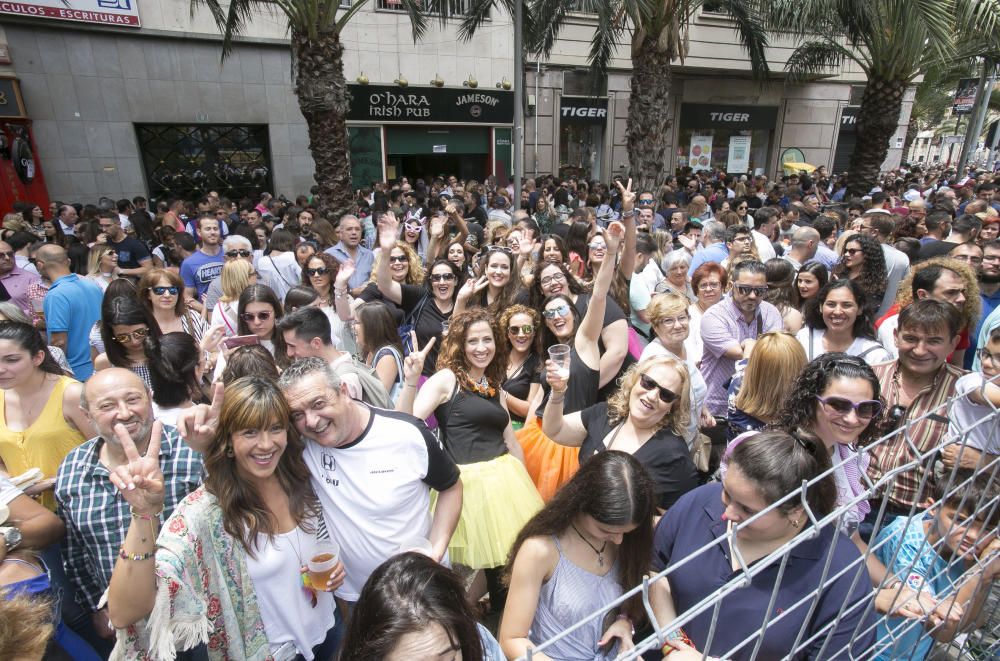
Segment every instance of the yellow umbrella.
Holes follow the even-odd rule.
[[[801,162],[787,162],[783,164],[783,169],[787,170],[812,172],[816,170],[816,166],[807,163]]]

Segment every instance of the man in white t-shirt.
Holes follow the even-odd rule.
[[[418,537],[429,541],[434,561],[443,559],[462,510],[462,486],[458,467],[423,422],[410,415],[372,407],[350,398],[346,386],[322,358],[308,358],[297,361],[284,371],[279,382],[291,408],[293,423],[305,442],[304,457],[331,534],[340,545],[346,577],[336,596],[350,604],[356,601],[369,575],[385,560],[410,546]],[[222,402],[218,392],[211,408],[205,405],[189,408],[178,417],[178,427],[186,441],[196,450],[209,446]],[[430,509],[431,489],[438,492],[433,516]]]

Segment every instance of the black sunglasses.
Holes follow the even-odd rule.
[[[326,267],[320,267],[316,268],[309,268],[305,269],[306,276],[312,277],[318,275],[325,275],[329,273],[330,269]]]
[[[256,313],[245,312],[240,315],[241,319],[246,322],[252,322],[255,320],[261,321],[265,321],[271,318],[272,314],[270,311],[264,311]]]
[[[151,288],[154,294],[161,296],[167,293],[173,296],[177,295],[179,291],[179,288],[174,286],[156,286]]]
[[[641,374],[639,378],[639,384],[646,391],[657,390],[660,400],[665,403],[669,404],[677,400],[679,396],[677,394],[665,387],[661,386],[651,378],[645,374]]]
[[[225,253],[226,257],[233,258],[241,257],[245,258],[252,255],[252,251],[244,249],[240,249],[236,250],[230,250]]]
[[[445,273],[441,274],[432,274],[430,277],[431,282],[449,282],[455,279],[455,275],[452,273]]]

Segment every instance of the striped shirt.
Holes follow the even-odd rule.
[[[110,472],[99,460],[102,438],[96,437],[82,444],[68,454],[59,468],[55,490],[59,514],[67,527],[63,550],[63,559],[67,576],[76,588],[80,605],[92,612],[96,611],[100,599],[107,588],[118,554],[131,520],[129,505],[109,480]],[[175,427],[164,425],[160,451],[160,464],[164,477],[165,492],[164,510],[160,517],[161,523],[167,519],[180,501],[202,482],[202,456],[184,445]]]
[[[933,382],[920,391],[903,413],[902,417],[895,427],[884,418],[878,435],[883,436],[898,428],[909,426],[908,433],[900,433],[871,447],[871,461],[868,468],[868,476],[874,481],[878,481],[886,474],[915,460],[907,438],[923,455],[938,446],[948,435],[947,403],[956,393],[957,380],[966,372],[946,362],[939,371]],[[894,507],[908,511],[917,500],[919,486],[923,478],[924,466],[919,465],[898,475],[894,484],[883,493]],[[880,383],[887,410],[891,410],[899,404],[900,386],[895,376],[898,370],[898,360],[876,365],[873,369]],[[933,416],[913,422],[927,413]]]

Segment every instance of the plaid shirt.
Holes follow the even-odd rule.
[[[76,588],[80,605],[92,612],[98,610],[97,605],[107,587],[131,519],[129,506],[109,480],[110,472],[99,460],[102,438],[96,437],[82,444],[68,454],[59,468],[55,490],[59,514],[66,526],[67,534],[62,551],[66,574]],[[164,425],[160,451],[160,461],[166,491],[161,523],[168,518],[178,503],[202,482],[202,457],[184,444],[173,426]]]
[[[947,402],[956,394],[956,382],[966,371],[945,362],[933,382],[918,393],[899,422],[898,427],[909,426],[908,433],[900,433],[871,447],[868,475],[873,481],[877,481],[890,472],[915,460],[906,438],[909,438],[922,455],[937,447],[948,433]],[[907,511],[914,505],[925,468],[918,465],[912,470],[905,471],[897,476],[893,485],[883,493],[894,507]],[[880,383],[888,411],[899,403],[899,385],[894,377],[898,369],[898,360],[877,365],[873,369]],[[880,437],[898,428],[888,423],[883,416],[883,425],[880,429]],[[928,413],[936,415],[914,422],[910,422]]]

